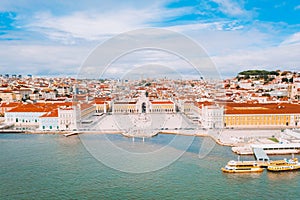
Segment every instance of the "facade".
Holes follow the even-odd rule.
[[[149,109],[151,113],[172,113],[176,112],[175,103],[171,102],[173,101],[165,100],[167,101],[151,101],[150,104],[150,109]]]
[[[136,101],[116,101],[118,102],[113,102],[112,111],[112,113],[138,113],[139,111],[139,109],[137,107]]]
[[[59,130],[75,130],[77,129],[76,116],[76,108],[74,107],[61,107],[59,108],[58,109],[58,122]]]
[[[236,127],[234,128],[243,127],[289,127],[293,128],[300,127],[300,105],[298,104],[278,103],[280,104],[271,103],[273,104],[258,104],[236,103],[227,103],[226,106],[224,118],[224,126],[227,127]]]
[[[39,129],[42,130],[46,130],[50,131],[61,130],[59,126],[58,111],[58,109],[55,109],[54,111],[43,114],[45,115],[40,116],[39,125]]]
[[[46,103],[26,104],[21,104],[21,103],[13,108],[8,110],[4,113],[5,121],[7,123],[12,123],[17,126],[34,126],[39,127],[40,125],[41,116],[49,114],[55,111],[58,107],[63,106],[72,106],[72,105],[71,101],[70,103]]]
[[[95,112],[98,113],[105,113],[109,112],[111,105],[110,107],[111,103],[111,99],[109,98],[105,98],[106,97],[102,98],[95,98],[94,103],[95,101]]]
[[[95,103],[96,114],[97,113],[107,113],[109,109],[109,104],[106,102],[103,101],[99,102],[99,101]]]
[[[17,126],[39,126],[39,117],[46,113],[51,111],[51,108],[44,107],[39,105],[27,104],[22,104],[12,109],[5,112],[5,122],[8,123],[13,123]]]
[[[68,130],[66,131],[74,130],[77,128],[76,121],[76,111],[75,107],[69,107],[63,106],[50,112],[46,113],[40,117],[39,129],[45,131],[53,131],[58,130],[63,131]]]
[[[169,100],[156,100],[150,101],[148,97],[147,98],[144,92],[142,92],[138,98],[134,101],[119,101],[113,102],[112,111],[112,113],[122,113],[126,114],[133,113],[172,113],[176,112],[176,110],[175,103]]]
[[[201,119],[202,127],[210,129],[211,128],[216,128],[218,129],[223,128],[223,124],[224,124],[223,120],[224,116],[224,110],[223,106],[213,105],[205,105],[207,106],[203,106],[201,110]]]

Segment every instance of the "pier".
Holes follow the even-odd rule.
[[[80,133],[78,131],[74,131],[74,132],[63,134],[66,138],[67,137],[74,135],[78,135]]]
[[[265,151],[261,148],[253,148],[253,152],[255,157],[257,161],[268,161],[270,160]]]
[[[290,143],[286,144],[255,144],[251,145],[251,146],[254,152],[254,149],[261,149],[267,154],[296,154],[300,153],[300,143]]]

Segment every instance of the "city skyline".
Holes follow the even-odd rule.
[[[74,76],[79,70],[80,66],[96,46],[110,38],[124,32],[136,29],[152,27],[168,29],[187,36],[198,43],[207,53],[216,66],[221,76],[225,78],[235,76],[237,72],[250,69],[283,70],[297,71],[300,62],[297,55],[300,49],[300,5],[293,1],[286,1],[278,3],[272,1],[254,2],[223,0],[217,0],[193,2],[187,1],[163,1],[147,2],[129,1],[125,2],[83,1],[75,4],[70,1],[55,1],[37,2],[29,0],[25,1],[0,1],[0,15],[1,19],[0,30],[0,55],[2,59],[0,66],[1,74],[28,74],[50,76]],[[174,59],[170,56],[165,59],[153,62],[153,58],[140,56],[143,65],[159,64],[164,66],[175,65]],[[139,67],[134,56],[128,57],[122,64]],[[152,55],[155,59],[160,55],[156,53]]]

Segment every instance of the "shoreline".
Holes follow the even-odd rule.
[[[240,130],[224,129],[221,133],[217,134],[217,137],[213,135],[206,133],[203,131],[199,132],[195,131],[191,131],[188,133],[177,131],[159,131],[151,137],[154,137],[160,134],[173,135],[189,136],[200,137],[209,137],[215,141],[218,145],[223,146],[231,147],[232,152],[239,155],[253,155],[253,152],[250,146],[253,144],[277,144],[268,139],[274,135],[278,135],[278,133],[281,133],[281,129],[277,130],[272,129],[270,130]],[[27,135],[25,134],[50,135],[59,135],[63,136],[68,137],[79,134],[118,134],[129,138],[135,136],[124,134],[124,131],[113,130],[107,131],[62,131],[52,131],[30,130],[0,130],[0,134],[22,134]],[[272,153],[272,155],[285,155],[292,153],[283,151],[282,152]],[[255,141],[254,143],[236,140],[241,138]],[[137,136],[143,138],[148,138],[145,136]],[[299,152],[294,154],[300,154]]]

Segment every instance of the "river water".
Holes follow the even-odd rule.
[[[59,135],[0,134],[0,199],[129,199],[300,199],[300,171],[277,173],[265,172],[258,174],[224,174],[220,170],[229,160],[238,158],[231,151],[229,147],[215,145],[208,155],[203,158],[199,159],[198,152],[204,138],[195,138],[188,150],[177,160],[168,166],[156,171],[144,173],[128,173],[113,169],[103,164],[87,151],[79,136],[66,137]],[[136,139],[134,143],[131,138],[125,138],[119,135],[109,135],[111,141],[129,145],[136,144],[147,147],[164,146],[175,136],[169,135],[162,135],[143,141]],[[250,160],[254,157],[248,156],[240,159]],[[283,158],[277,156],[270,159],[276,159]]]

